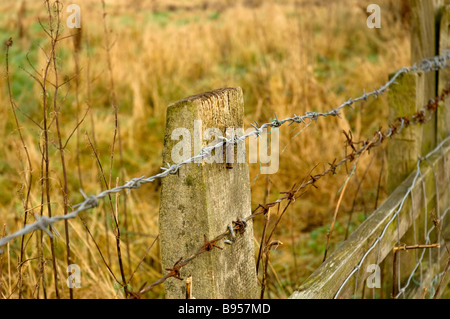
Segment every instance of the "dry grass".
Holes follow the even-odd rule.
[[[171,102],[196,93],[227,86],[240,86],[244,89],[246,108],[246,128],[252,121],[267,122],[276,113],[281,118],[310,111],[324,111],[385,82],[389,73],[409,63],[409,31],[406,19],[408,12],[402,1],[379,1],[383,9],[383,27],[379,31],[366,28],[365,1],[296,1],[230,1],[186,1],[107,1],[107,21],[114,44],[110,52],[112,74],[118,101],[123,167],[116,156],[112,172],[109,168],[111,147],[115,127],[101,7],[99,1],[83,1],[81,49],[79,55],[78,96],[75,81],[59,90],[60,120],[63,139],[67,139],[89,104],[89,114],[67,146],[68,186],[69,203],[73,205],[83,199],[77,190],[82,186],[86,193],[98,193],[101,187],[101,178],[87,136],[92,140],[108,177],[111,173],[113,183],[123,170],[126,180],[137,176],[154,174],[160,168],[166,106]],[[266,297],[285,298],[320,264],[339,189],[345,181],[346,172],[341,170],[337,176],[324,178],[319,185],[293,204],[275,237],[286,244],[272,253],[272,266],[279,280],[271,273]],[[385,97],[346,111],[343,119],[321,119],[297,136],[299,127],[281,128],[281,148],[287,147],[281,155],[279,173],[270,177],[271,189],[269,200],[279,197],[279,192],[288,190],[294,182],[302,178],[318,163],[318,172],[334,159],[344,157],[344,138],[341,131],[351,129],[356,139],[368,137],[381,125],[386,125],[387,109]],[[45,64],[45,56],[39,46],[48,49],[45,35],[36,19],[45,19],[45,9],[40,2],[26,1],[26,13],[18,20],[20,2],[3,0],[0,6],[0,40],[15,39],[10,54],[10,68],[14,99],[21,110],[39,124],[42,120],[42,95],[38,86],[19,66],[31,71],[25,54],[39,71]],[[27,165],[8,102],[7,89],[0,91],[0,134],[2,141],[0,152],[0,229],[6,224],[8,233],[21,228],[24,214],[22,200],[26,185]],[[128,235],[130,250],[124,253],[126,274],[130,275],[158,233],[159,184],[155,183],[132,192],[127,199],[128,229],[124,229],[121,217],[122,241]],[[72,260],[82,268],[82,288],[75,290],[75,298],[119,298],[124,294],[111,278],[81,220],[69,221]],[[81,215],[115,274],[119,274],[111,219],[107,201],[98,208]],[[384,150],[380,150],[360,159],[356,175],[360,178],[370,161],[375,156],[358,197],[352,229],[373,209]],[[42,134],[35,124],[19,113],[19,117],[34,169],[30,205],[38,213],[41,205],[40,177]],[[62,175],[57,148],[56,128],[49,130],[50,154],[51,207],[56,216],[63,213]],[[23,297],[43,297],[42,285],[37,291],[39,276],[35,233],[28,243],[23,266]],[[0,298],[17,298],[17,269],[21,239],[17,239],[8,246],[9,258],[3,259]],[[129,288],[136,290],[145,282],[152,282],[161,275],[158,247],[154,245],[134,276]],[[73,76],[76,69],[72,37],[60,42],[57,54],[61,80]],[[332,248],[343,238],[347,219],[358,183],[353,179],[349,184],[332,241]],[[259,165],[251,165],[253,206],[263,201],[267,178],[258,175]],[[65,241],[63,236],[54,241],[59,278],[66,278]],[[55,298],[51,264],[48,260],[44,273],[47,298]],[[147,295],[151,298],[163,297],[163,291],[161,285]],[[44,258],[51,258],[48,238],[44,237]],[[68,297],[65,280],[59,282],[61,297]],[[256,238],[260,236],[262,220],[256,223]],[[24,35],[19,39],[19,25],[23,25]],[[0,87],[6,87],[6,79],[1,76]],[[105,215],[109,232],[105,236]],[[74,30],[66,29],[63,35],[69,35]],[[57,225],[58,230],[63,234],[63,225]],[[81,173],[81,181],[78,172],[77,156]],[[5,59],[2,51],[2,74]],[[383,181],[381,195],[385,196]]]

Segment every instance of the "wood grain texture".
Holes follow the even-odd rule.
[[[178,259],[188,257],[202,247],[205,235],[209,241],[225,231],[231,222],[251,215],[250,179],[247,163],[234,164],[232,169],[226,169],[226,163],[199,164],[193,163],[181,167],[178,174],[167,177],[162,182],[160,218],[161,253],[163,268],[171,268]],[[192,276],[192,285],[195,298],[257,298],[257,280],[255,268],[252,222],[249,222],[246,232],[242,235],[237,235],[238,239],[233,246],[225,246],[222,241],[217,244],[224,250],[215,249],[200,256],[181,269],[181,277],[186,278]],[[244,110],[243,94],[241,88],[229,88],[212,91],[186,98],[169,106],[167,112],[167,117],[163,161],[172,163],[171,156],[172,147],[178,142],[171,139],[172,131],[177,128],[185,128],[190,131],[191,137],[197,136],[197,142],[193,137],[191,148],[197,155],[201,148],[207,145],[210,141],[202,141],[201,137],[207,128],[218,128],[225,134],[225,128],[243,128]],[[185,298],[185,282],[170,278],[165,283],[166,298]],[[202,131],[194,131],[194,123],[197,119],[202,121]]]
[[[441,16],[440,26],[439,45],[439,54],[441,55],[448,54],[450,47],[450,6],[448,5],[443,8]],[[437,133],[437,137],[439,143],[450,134],[450,99],[442,103],[438,110]],[[450,69],[446,68],[439,71],[438,80],[438,88],[439,92],[450,85]]]
[[[399,134],[395,135],[389,140],[388,147],[388,194],[397,188],[404,180],[415,168],[418,157],[421,153],[423,127],[420,125],[414,125],[403,129]],[[422,102],[424,99],[425,77],[423,73],[411,73],[402,75],[397,81],[398,84],[393,86],[389,93],[388,99],[389,107],[389,122],[392,123],[397,117],[408,117],[416,112],[423,107]]]
[[[388,145],[388,175],[387,184],[388,194],[393,191],[416,169],[416,165],[418,158],[422,153],[423,134],[425,129],[423,125],[411,125],[390,139]],[[398,81],[398,85],[394,86],[390,92],[388,97],[389,107],[389,122],[393,122],[398,117],[408,117],[418,111],[423,107],[424,96],[426,88],[426,76],[422,73],[412,73],[403,75]],[[397,253],[397,266],[401,269],[396,271],[400,280],[403,281],[414,268],[417,252],[405,254]],[[421,225],[414,221],[415,224],[407,231],[400,242],[411,244],[417,244],[418,237],[417,233],[422,230]],[[391,267],[391,256],[389,256],[385,264],[388,268],[386,270],[393,273],[393,269],[394,265]],[[391,285],[386,285],[391,289],[385,291],[388,296],[392,294],[392,290]],[[398,286],[398,279],[392,285]]]
[[[411,0],[411,62],[414,63],[418,62],[425,58],[434,57],[437,53],[436,27],[437,15],[435,3],[429,0]],[[421,148],[422,154],[426,154],[436,146],[436,116],[433,116],[433,119],[424,125],[422,145]],[[423,100],[419,101],[422,106],[426,105],[430,99],[432,99],[437,95],[436,78],[436,72],[430,72],[424,75],[425,79],[425,86],[423,94]],[[437,5],[441,5],[438,1]]]

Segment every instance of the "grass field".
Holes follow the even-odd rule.
[[[46,59],[52,44],[38,20],[45,26],[49,21],[44,1],[21,1],[3,0],[0,5],[0,41],[5,42],[12,36],[13,44],[9,49],[9,78],[6,69],[6,48],[2,46],[0,88],[0,232],[8,234],[22,228],[26,210],[28,222],[34,222],[34,213],[59,215],[83,199],[79,189],[88,194],[97,194],[108,185],[122,184],[131,178],[156,174],[161,167],[166,105],[190,95],[218,88],[240,86],[245,93],[245,128],[252,122],[266,123],[275,116],[282,118],[308,111],[327,111],[348,99],[386,83],[389,73],[410,64],[410,49],[407,1],[389,0],[378,1],[382,9],[382,29],[368,29],[366,7],[372,1],[296,1],[292,0],[140,1],[107,0],[103,10],[101,1],[63,1],[64,6],[76,2],[81,6],[82,32],[64,27],[68,13],[62,9],[62,39],[56,43],[55,66]],[[72,263],[82,266],[82,287],[74,291],[74,298],[122,298],[124,294],[107,269],[98,248],[114,274],[122,280],[116,251],[114,215],[119,216],[124,273],[127,278],[137,269],[128,285],[133,292],[146,282],[151,283],[162,275],[158,242],[145,254],[158,234],[159,183],[152,183],[128,194],[124,211],[123,194],[117,199],[120,203],[112,211],[108,201],[68,222]],[[330,163],[345,156],[343,130],[352,130],[355,140],[367,139],[381,126],[387,126],[387,98],[383,96],[344,111],[342,119],[333,118],[319,119],[299,134],[303,126],[280,127],[280,169],[276,175],[261,176],[258,164],[251,164],[252,206],[277,198],[295,182],[309,175],[314,166],[318,172]],[[340,169],[335,176],[326,176],[291,206],[275,236],[285,244],[273,252],[266,298],[286,298],[322,261],[328,231],[341,187],[347,176],[346,169]],[[64,223],[55,226],[61,235],[51,243],[47,236],[41,238],[40,231],[25,237],[23,251],[21,238],[14,239],[5,249],[7,253],[0,257],[0,298],[57,298],[53,270],[57,268],[59,295],[64,298],[70,297],[66,284],[66,235]],[[345,238],[349,213],[354,208],[349,232],[355,229],[386,195],[385,182],[386,153],[382,147],[359,159],[355,178],[350,181],[332,240],[332,250]],[[45,93],[34,77],[40,79],[46,72],[46,65],[50,65]],[[147,294],[147,298],[163,298],[162,284]],[[255,221],[255,238],[260,239],[263,219]],[[17,124],[11,106],[7,79],[11,82],[11,96],[16,106]],[[50,83],[66,83],[57,89]],[[64,148],[62,161],[61,144]]]

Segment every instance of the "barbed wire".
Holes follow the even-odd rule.
[[[421,124],[427,121],[431,118],[431,114],[436,112],[439,103],[443,101],[450,93],[450,87],[443,90],[442,94],[433,99],[419,111],[411,115],[395,119],[389,127],[388,131],[384,133],[379,130],[374,133],[374,137],[371,141],[355,142],[352,139],[352,134],[344,132],[347,139],[346,145],[354,151],[338,162],[329,163],[330,167],[319,174],[313,175],[298,186],[295,183],[292,188],[286,192],[280,192],[285,195],[270,203],[260,204],[253,210],[251,215],[243,219],[234,222],[227,226],[227,230],[210,241],[209,242],[205,236],[203,245],[192,255],[184,260],[183,257],[176,261],[172,268],[167,268],[168,273],[151,284],[143,288],[138,292],[132,294],[132,298],[138,298],[166,280],[172,277],[180,279],[180,270],[203,253],[211,251],[215,248],[223,249],[215,245],[221,240],[231,235],[232,240],[223,240],[227,244],[232,244],[236,241],[235,232],[244,233],[247,226],[247,222],[255,218],[260,215],[266,215],[272,207],[280,204],[286,200],[292,201],[298,198],[298,192],[303,189],[309,186],[317,187],[315,183],[328,174],[336,174],[336,169],[345,163],[354,161],[359,156],[382,144],[386,139],[398,134],[406,127],[410,125]],[[364,145],[359,149],[355,149],[358,144]]]
[[[145,184],[154,182],[155,180],[164,178],[172,174],[176,174],[182,166],[195,162],[199,164],[205,159],[212,156],[212,151],[228,144],[236,145],[253,136],[259,137],[265,128],[276,128],[288,123],[290,125],[294,123],[306,124],[306,120],[316,121],[321,117],[326,117],[331,116],[340,118],[342,108],[348,107],[352,108],[355,103],[362,101],[366,101],[371,97],[377,98],[388,90],[390,86],[396,84],[397,78],[403,74],[414,72],[433,72],[450,66],[450,52],[444,55],[427,58],[409,67],[405,67],[397,71],[383,86],[368,93],[364,90],[362,95],[356,98],[351,98],[336,108],[324,113],[318,112],[307,112],[302,116],[295,115],[279,121],[275,113],[275,119],[260,126],[257,122],[251,124],[254,128],[254,130],[244,135],[235,137],[228,139],[225,137],[218,138],[222,141],[214,145],[202,148],[198,155],[189,158],[180,163],[171,165],[167,163],[168,167],[161,167],[162,172],[153,176],[134,178],[122,185],[103,191],[97,195],[93,195],[87,196],[81,189],[80,191],[84,198],[84,201],[72,207],[77,209],[63,216],[48,217],[35,214],[36,222],[32,224],[27,225],[19,231],[0,239],[0,248],[15,238],[27,234],[36,230],[44,230],[51,238],[54,235],[48,229],[55,229],[51,226],[57,222],[76,218],[81,212],[97,207],[99,204],[99,199],[105,198],[106,196],[126,190],[138,189]]]
[[[401,201],[398,207],[392,217],[385,226],[381,234],[369,248],[363,256],[360,261],[357,265],[347,277],[341,285],[334,297],[334,299],[337,299],[342,290],[353,275],[359,271],[361,267],[365,260],[373,249],[379,244],[386,234],[389,227],[398,216],[402,209],[407,199],[412,193],[417,181],[421,175],[420,164],[428,159],[443,147],[444,144],[450,141],[450,136],[449,136],[441,142],[438,146],[424,157],[419,157],[416,166],[417,169],[410,187],[408,189]]]

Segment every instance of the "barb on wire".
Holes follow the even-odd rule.
[[[363,90],[363,95],[356,98],[351,98],[339,106],[327,112],[307,112],[302,116],[295,115],[292,117],[281,120],[277,118],[269,123],[262,124],[261,126],[256,122],[252,126],[256,129],[244,135],[230,139],[222,138],[222,141],[214,145],[202,148],[199,154],[180,163],[171,165],[168,162],[168,167],[162,167],[160,173],[150,177],[134,178],[123,185],[106,190],[97,195],[93,195],[87,196],[83,193],[85,200],[75,206],[76,210],[60,218],[51,218],[45,228],[50,225],[58,221],[76,218],[80,212],[96,207],[98,204],[98,200],[110,195],[126,190],[136,189],[145,184],[153,182],[158,179],[166,178],[169,175],[176,174],[181,167],[187,164],[197,162],[200,166],[201,161],[211,156],[213,149],[222,147],[228,143],[235,144],[241,143],[252,136],[258,137],[265,128],[270,128],[278,127],[287,123],[290,125],[294,123],[305,124],[307,119],[311,121],[316,121],[321,117],[340,117],[340,111],[346,107],[352,107],[356,102],[365,101],[370,97],[378,98],[378,96],[385,93],[390,87],[396,83],[397,78],[403,74],[414,72],[431,72],[450,66],[450,52],[445,55],[433,57],[425,59],[409,67],[405,67],[397,71],[388,82],[379,88],[367,93]],[[45,225],[44,221],[37,220],[34,224],[28,225],[15,233],[0,240],[0,247],[17,237],[31,232]],[[351,153],[349,160],[354,160],[355,153]],[[422,119],[419,114],[416,120],[421,121]]]
[[[182,260],[182,258],[180,258],[174,265],[172,268],[166,268],[167,271],[169,271],[168,275],[168,279],[169,277],[173,277],[179,280],[183,280],[183,278],[181,278],[181,275],[180,270],[182,266],[180,263]]]
[[[216,245],[216,244],[218,240],[216,240],[208,241],[206,235],[204,235],[204,244],[201,250],[206,251],[211,251],[216,248],[222,250],[223,248]]]

